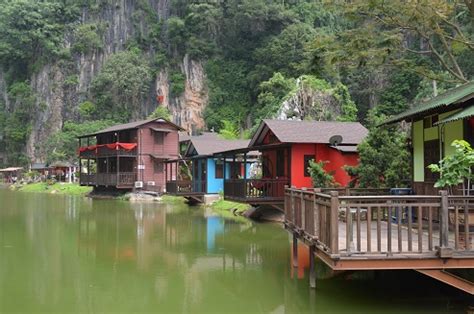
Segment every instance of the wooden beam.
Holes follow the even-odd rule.
[[[416,271],[430,277],[449,285],[468,293],[469,294],[474,295],[474,283],[470,281],[463,278],[459,277],[444,270],[432,269],[416,269]]]

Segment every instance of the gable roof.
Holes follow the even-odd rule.
[[[229,150],[239,149],[248,147],[249,140],[230,140],[219,138],[216,133],[206,133],[208,134],[197,136],[193,136],[190,138],[190,142],[185,153],[185,157],[198,156],[208,156]]]
[[[120,131],[124,130],[133,129],[139,128],[139,127],[152,122],[163,122],[168,124],[174,127],[179,131],[184,131],[184,129],[166,119],[162,118],[153,118],[151,119],[141,120],[133,122],[122,124],[115,125],[104,129],[97,132],[85,135],[79,136],[79,138],[95,136],[95,135],[107,133]]]
[[[341,144],[359,144],[368,135],[368,130],[358,122],[343,122],[321,121],[308,121],[286,120],[263,120],[248,146],[252,147],[260,144],[269,129],[274,134],[281,143],[320,143],[329,144],[329,139],[336,134],[342,136],[343,140]]]
[[[404,120],[431,110],[445,108],[451,105],[459,104],[467,101],[474,98],[474,81],[472,81],[459,86],[455,88],[449,90],[427,101],[423,102],[412,108],[406,111],[392,117],[386,120],[383,124],[388,124],[398,122]]]

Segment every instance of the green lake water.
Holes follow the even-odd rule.
[[[93,313],[115,312],[130,313],[144,312],[163,313],[393,313],[407,312],[428,313],[465,313],[474,302],[465,294],[411,271],[367,273],[346,273],[331,279],[319,279],[317,290],[308,288],[307,270],[292,269],[290,242],[287,232],[277,224],[261,224],[220,218],[201,207],[190,207],[184,204],[146,204],[107,200],[92,200],[80,197],[14,192],[0,189],[0,313],[20,312]],[[318,264],[318,274],[322,278],[329,274],[322,264]]]

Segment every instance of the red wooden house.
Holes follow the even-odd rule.
[[[136,188],[162,192],[165,186],[164,160],[176,159],[179,155],[178,133],[182,128],[164,119],[159,119],[151,119],[113,126],[98,132],[79,137],[80,185],[86,185],[118,189],[129,189]]]
[[[357,145],[364,139],[368,132],[366,128],[359,123],[355,122],[298,121],[288,120],[263,120],[247,148],[239,150],[230,151],[220,154],[228,157],[246,159],[246,154],[250,151],[261,151],[261,157],[259,171],[252,176],[241,179],[229,179],[225,181],[224,192],[225,198],[257,205],[267,203],[271,205],[283,203],[285,185],[312,188],[312,180],[307,170],[310,160],[326,161],[325,170],[333,174],[336,182],[342,186],[346,186],[351,179],[343,168],[346,165],[357,166],[358,160]],[[337,145],[331,145],[330,139],[339,138]]]

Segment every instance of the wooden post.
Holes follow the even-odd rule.
[[[117,163],[116,168],[117,166],[117,179],[116,177],[117,182],[116,184],[118,185],[120,181],[119,179],[120,171],[120,161],[119,150],[119,146],[117,146],[116,149],[116,153]],[[120,138],[119,137],[119,132],[117,132],[117,136],[116,138],[118,144]]]
[[[307,190],[307,188],[303,187],[301,193],[300,198],[301,204],[300,202],[301,220],[301,226],[304,231],[306,231],[306,211],[304,198],[304,194]]]
[[[336,191],[332,191],[330,192],[331,198],[331,204],[330,227],[330,237],[331,235],[330,246],[331,252],[332,254],[336,254],[339,252],[338,247],[338,240],[339,242],[338,233],[338,221],[339,203],[338,192]]]
[[[295,208],[294,191],[294,186],[291,186],[290,195],[290,207],[292,219],[292,221],[291,221],[294,227],[296,226]]]
[[[312,244],[309,248],[309,255],[310,260],[309,271],[310,271],[309,276],[310,288],[316,288],[316,276],[315,257],[315,248]]]
[[[247,154],[245,151],[244,156],[244,197],[247,197],[248,192],[247,191]]]
[[[298,240],[294,229],[292,235],[293,240],[292,244],[293,252],[293,267],[298,267]]]
[[[314,188],[314,190],[312,194],[313,196],[313,207],[314,215],[313,217],[314,221],[314,225],[313,236],[319,238],[321,237],[320,232],[320,208],[316,201],[317,197],[316,193],[320,193],[322,189],[318,188]]]
[[[447,248],[449,244],[449,231],[448,204],[448,195],[447,191],[440,191],[441,199],[441,206],[440,211],[441,209],[440,222],[440,247],[443,248]]]

